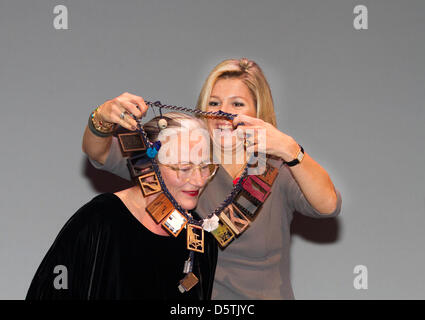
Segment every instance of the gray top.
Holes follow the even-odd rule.
[[[218,259],[213,291],[212,299],[294,299],[289,273],[290,225],[295,211],[314,218],[325,218],[337,216],[340,212],[342,202],[340,192],[336,189],[337,199],[337,208],[332,214],[322,215],[309,204],[287,166],[281,165],[281,161],[272,160],[272,164],[279,169],[279,174],[272,187],[270,195],[259,210],[257,217],[244,233],[234,240],[223,250],[219,250]],[[215,176],[208,184],[200,197],[196,211],[201,217],[205,217],[210,213],[221,203],[231,190],[233,185],[232,179],[221,166]],[[104,165],[91,160],[92,164],[97,168],[111,172],[129,180],[130,176],[126,164],[126,160],[123,158],[116,138],[113,138],[110,153]]]

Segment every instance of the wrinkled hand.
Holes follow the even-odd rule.
[[[119,96],[107,101],[101,105],[98,109],[98,114],[102,120],[106,122],[118,124],[127,129],[134,131],[137,127],[137,123],[131,115],[133,115],[138,119],[144,116],[148,109],[142,97],[138,96],[125,92]],[[124,116],[123,119],[119,116],[123,113]]]
[[[272,125],[260,119],[244,115],[239,115],[233,119],[233,126],[237,127],[236,131],[238,138],[246,140],[246,150],[248,153],[256,151],[262,152],[282,158],[285,161],[290,161],[294,159],[299,150],[299,147],[296,141],[291,137],[280,131]]]

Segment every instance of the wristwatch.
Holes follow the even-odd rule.
[[[286,162],[286,166],[287,165],[290,167],[294,166],[298,164],[303,160],[304,156],[304,150],[302,146],[300,145],[299,144],[300,150],[297,155],[292,161],[288,162]]]

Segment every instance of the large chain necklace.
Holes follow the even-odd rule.
[[[219,206],[204,219],[200,221],[194,219],[174,198],[168,190],[165,184],[155,157],[160,147],[160,142],[151,142],[143,128],[141,120],[133,117],[137,122],[137,128],[136,132],[123,133],[118,135],[123,152],[132,154],[128,159],[131,176],[138,179],[144,196],[162,192],[160,196],[151,203],[146,209],[155,221],[159,223],[173,235],[177,237],[180,232],[187,224],[192,227],[197,226],[211,232],[217,239],[221,247],[227,246],[233,238],[243,232],[256,215],[259,208],[268,196],[270,192],[270,188],[277,174],[277,169],[267,164],[265,175],[248,176],[248,164],[245,165],[239,178],[235,181],[231,191]],[[161,109],[166,109],[197,114],[206,117],[222,118],[233,120],[237,115],[221,111],[211,112],[163,104],[158,101],[145,101],[147,106],[159,108],[162,115]],[[133,170],[135,160],[144,162],[145,171],[141,174]],[[252,204],[249,209],[244,206],[245,200]],[[243,201],[236,200],[241,197]],[[192,245],[188,244],[189,250]]]
[[[261,175],[248,175],[248,167],[246,163],[241,175],[233,184],[232,190],[218,206],[204,219],[200,221],[194,219],[186,210],[181,207],[168,190],[165,184],[155,157],[160,147],[159,141],[153,143],[149,140],[140,120],[133,117],[138,123],[136,132],[129,132],[118,134],[121,148],[125,155],[131,154],[127,160],[131,176],[137,180],[145,197],[153,194],[160,193],[158,197],[147,206],[146,210],[157,224],[161,224],[172,235],[176,237],[186,227],[187,241],[187,247],[191,252],[189,258],[185,264],[186,277],[181,280],[179,288],[182,292],[187,291],[197,283],[197,279],[191,271],[193,266],[194,252],[204,252],[204,230],[211,232],[218,242],[221,248],[225,248],[233,239],[243,233],[255,218],[261,205],[269,196],[271,187],[278,173],[277,169],[267,163],[265,173]],[[147,106],[159,108],[162,116],[162,108],[183,112],[187,112],[206,117],[223,118],[233,120],[237,115],[221,111],[209,112],[182,107],[161,104],[159,101],[153,102],[145,101]]]
[[[150,159],[155,173],[161,186],[161,188],[166,197],[170,200],[176,210],[177,209],[188,221],[188,222],[197,225],[202,225],[202,221],[195,220],[187,215],[187,211],[183,209],[169,192],[164,182],[155,157],[150,158]],[[168,109],[193,113],[207,117],[220,117],[232,120],[236,115],[220,111],[216,112],[207,112],[195,109],[167,105],[163,105],[158,101],[155,102],[145,101],[148,106]],[[237,184],[235,184],[232,190],[224,200],[213,212],[209,214],[207,218],[212,218],[214,215],[218,217],[225,207],[227,207],[233,200],[237,193],[241,190],[243,182],[247,175],[248,167],[246,164]],[[137,121],[137,130],[140,134],[147,149],[153,150],[155,148],[154,143],[150,142],[145,131],[143,129],[140,118]]]

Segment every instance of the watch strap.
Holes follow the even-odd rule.
[[[304,156],[304,150],[302,146],[300,144],[299,146],[300,148],[300,152],[298,153],[296,158],[291,161],[287,162],[285,162],[286,165],[290,167],[294,166],[300,163],[300,161],[298,159],[299,154],[302,153]]]

